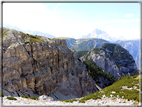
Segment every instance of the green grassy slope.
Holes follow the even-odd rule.
[[[79,101],[80,103],[84,103],[87,100],[92,99],[96,100],[97,99],[101,99],[104,94],[106,97],[110,97],[110,95],[114,95],[116,98],[118,94],[119,95],[121,99],[123,95],[124,97],[124,99],[133,100],[137,102],[140,102],[139,95],[139,88],[140,90],[139,83],[140,75],[136,75],[134,76],[126,76],[121,79],[117,81],[111,85],[103,89],[92,94],[90,94],[86,96],[80,100]],[[122,86],[127,86],[128,88],[137,87],[137,89],[132,89],[130,90],[126,89],[122,89]],[[72,100],[60,100],[62,101],[71,102],[76,100],[74,99],[70,99]],[[113,90],[116,93],[112,93]]]

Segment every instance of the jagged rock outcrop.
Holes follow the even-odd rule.
[[[126,49],[122,48],[121,46],[116,44],[105,43],[99,48],[95,48],[90,50],[87,54],[80,58],[83,62],[84,61],[88,59],[91,59],[100,67],[104,70],[112,75],[117,79],[124,74],[125,75],[130,75],[128,74],[133,75],[138,74],[138,72],[135,62],[133,58]]]
[[[77,56],[75,51],[68,48],[65,40],[53,39],[52,40],[48,38],[26,34],[23,33],[15,30],[9,29],[4,28],[3,33],[3,65],[2,63],[3,69],[3,86],[4,92],[13,96],[18,96],[25,95],[29,96],[48,95],[54,98],[55,99],[69,99],[83,96],[97,91],[98,90],[95,85],[95,83],[92,78],[88,75],[87,76],[87,71],[85,66],[81,61],[77,60]]]

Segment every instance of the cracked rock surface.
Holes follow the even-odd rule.
[[[75,51],[68,48],[65,40],[53,39],[52,40],[44,37],[41,37],[42,42],[37,42],[33,43],[25,44],[25,40],[30,42],[30,38],[22,33],[18,31],[12,29],[8,29],[4,28],[4,31],[8,31],[3,39],[3,65],[2,63],[3,69],[3,91],[4,95],[14,96],[18,97],[24,95],[31,96],[48,95],[58,100],[63,99],[69,99],[83,96],[98,91],[98,90],[95,85],[94,81],[88,74],[87,76],[87,71],[85,65],[80,61],[78,61],[77,56]]]

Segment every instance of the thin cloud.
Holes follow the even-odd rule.
[[[53,12],[57,11],[56,10],[59,6],[60,5],[62,4],[60,3],[58,3],[54,9]]]
[[[134,16],[134,14],[125,14],[125,16],[126,18],[130,18]]]

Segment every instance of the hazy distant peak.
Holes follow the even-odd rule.
[[[93,30],[92,33],[86,34],[88,35],[83,35],[82,38],[98,38],[106,40],[112,42],[116,42],[118,40],[125,40],[125,38],[123,36],[116,38],[115,35],[110,36],[107,32],[101,30],[96,28],[96,29]]]
[[[92,33],[96,33],[98,35],[105,33],[106,33],[106,32],[99,29],[95,29],[95,31],[94,29]]]

